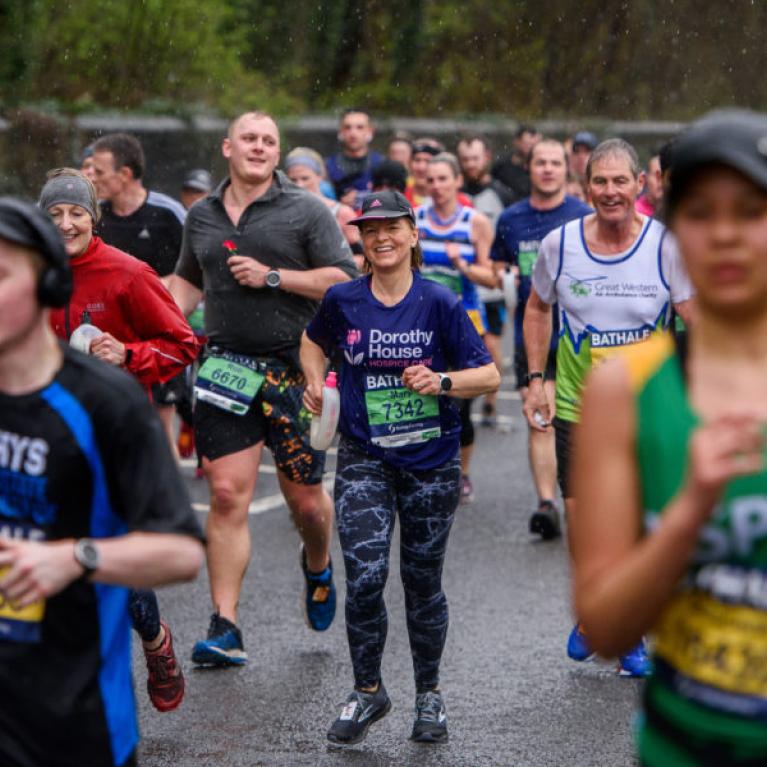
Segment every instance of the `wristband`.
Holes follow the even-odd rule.
[[[526,377],[526,381],[528,386],[533,379],[539,379],[544,380],[544,372],[534,372],[532,373],[528,373]]]

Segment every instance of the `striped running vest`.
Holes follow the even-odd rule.
[[[479,298],[476,285],[458,271],[452,264],[447,254],[446,243],[458,243],[462,257],[469,263],[476,263],[476,253],[471,240],[472,224],[476,211],[472,208],[459,206],[450,224],[446,226],[441,226],[431,205],[424,205],[417,208],[415,213],[420,242],[423,252],[423,265],[420,273],[426,278],[444,285],[461,298],[464,307],[480,335],[484,334],[486,327],[484,308]]]

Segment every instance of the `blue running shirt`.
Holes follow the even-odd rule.
[[[451,459],[458,451],[460,428],[459,408],[455,397],[420,395],[403,387],[401,377],[403,370],[411,365],[422,364],[437,372],[479,367],[493,362],[457,296],[444,287],[428,280],[415,271],[413,284],[404,299],[394,306],[386,306],[373,297],[370,275],[328,289],[317,314],[306,329],[309,339],[320,346],[329,358],[338,350],[343,356],[339,385],[341,401],[339,432],[359,443],[367,452],[395,466],[419,470],[433,469]]]
[[[548,233],[571,220],[581,217],[591,212],[591,208],[576,198],[567,195],[561,206],[548,210],[538,210],[530,204],[529,198],[512,205],[503,212],[498,221],[495,238],[491,252],[491,259],[500,262],[504,261],[519,267],[520,281],[518,293],[518,302],[515,314],[515,343],[519,346],[523,345],[522,325],[526,303],[530,294],[533,267],[537,258],[541,242]],[[553,328],[551,347],[556,347],[558,333]]]

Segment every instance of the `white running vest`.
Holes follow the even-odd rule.
[[[570,222],[561,228],[559,269],[556,279],[556,292],[560,316],[560,333],[557,357],[557,415],[565,420],[578,421],[580,395],[584,380],[591,367],[626,346],[645,340],[654,332],[667,327],[671,317],[671,295],[667,278],[663,273],[662,246],[666,231],[662,224],[648,217],[639,236],[631,248],[623,253],[608,257],[592,254],[586,245],[582,218]]]

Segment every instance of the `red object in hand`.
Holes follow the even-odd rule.
[[[231,240],[224,240],[222,246],[228,251],[230,255],[237,255],[238,250],[237,249],[238,247],[236,243]]]

